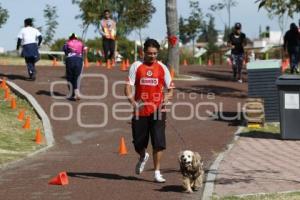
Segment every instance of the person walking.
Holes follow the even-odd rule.
[[[115,48],[116,32],[116,23],[110,16],[110,12],[109,10],[105,10],[104,13],[104,17],[100,22],[100,27],[99,31],[102,36],[103,48],[105,60],[105,62],[109,61],[109,62],[113,60],[111,59],[114,59]]]
[[[131,65],[125,88],[125,93],[134,110],[134,115],[132,119],[132,130],[133,142],[135,150],[139,155],[139,159],[136,165],[136,174],[141,174],[143,171],[150,154],[146,153],[149,137],[151,137],[152,148],[153,152],[154,176],[154,180],[157,182],[166,182],[160,171],[161,160],[163,151],[166,147],[165,128],[166,112],[164,112],[164,106],[172,96],[174,87],[169,70],[163,63],[157,61],[157,57],[160,46],[156,40],[152,39],[147,39],[144,44],[144,60],[135,62]],[[162,90],[167,87],[167,92],[164,94]]]
[[[245,47],[247,43],[246,39],[246,35],[242,32],[241,31],[242,26],[241,23],[235,23],[233,32],[229,35],[228,45],[230,46],[231,50],[231,55],[233,74],[233,79],[236,80],[241,83],[243,82],[242,79],[242,70],[244,58],[244,45]]]
[[[299,72],[297,71],[297,67],[299,60],[299,56],[300,50],[299,52],[300,38],[300,33],[299,33],[297,25],[295,23],[291,23],[290,25],[290,29],[287,31],[286,32],[284,36],[284,42],[283,47],[286,55],[287,53],[289,57],[291,74],[292,74],[295,72]]]
[[[64,44],[63,49],[65,53],[66,57],[65,64],[66,62],[66,77],[69,84],[68,85],[71,94],[70,99],[71,100],[78,100],[80,99],[79,92],[80,74],[81,75],[83,67],[83,59],[85,51],[85,49],[84,45],[82,41],[78,39],[77,35],[73,32],[69,37],[68,41]]]
[[[25,58],[25,60],[27,67],[29,76],[29,80],[33,80],[33,82],[36,78],[36,71],[35,64],[40,58],[38,48],[40,47],[42,40],[42,36],[39,30],[33,27],[33,23],[31,18],[28,18],[24,20],[24,26],[20,31],[18,35],[17,45],[16,50],[17,48],[17,52],[22,44],[22,51],[21,55]]]

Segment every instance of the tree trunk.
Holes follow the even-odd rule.
[[[177,38],[177,42],[175,46],[172,46],[169,41],[168,46],[168,57],[167,64],[169,68],[169,70],[172,66],[174,70],[176,75],[180,74],[179,73],[179,44],[178,46],[179,38],[178,39],[179,31],[178,18],[177,11],[177,0],[166,0],[166,14],[167,32],[168,38],[171,36],[176,36]]]

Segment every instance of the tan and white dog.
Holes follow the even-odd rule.
[[[203,167],[203,162],[201,157],[199,153],[188,150],[184,150],[186,151],[181,151],[179,154],[179,158],[180,168],[183,178],[182,176],[183,188],[184,186],[186,192],[191,193],[198,190],[202,185],[204,172]]]

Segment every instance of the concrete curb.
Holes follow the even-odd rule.
[[[217,172],[221,162],[224,158],[225,154],[229,152],[232,148],[235,142],[236,141],[237,141],[240,136],[239,135],[244,127],[242,127],[240,126],[236,132],[233,134],[235,135],[233,141],[229,144],[228,144],[226,149],[224,152],[220,153],[216,159],[210,167],[208,171],[208,172],[204,186],[203,194],[201,199],[204,200],[211,200],[213,194],[214,188],[214,184],[217,174]]]
[[[52,129],[50,122],[50,121],[47,115],[40,105],[33,96],[24,90],[14,83],[10,81],[6,81],[7,85],[18,95],[27,100],[33,107],[39,117],[41,118],[43,126],[45,138],[47,146],[44,147],[36,151],[29,154],[24,158],[29,157],[45,151],[54,145],[55,140],[54,139]],[[18,162],[23,160],[25,158],[18,160],[10,162],[7,163],[0,166],[1,169],[6,168],[11,165],[13,165]]]

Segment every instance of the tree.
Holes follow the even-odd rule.
[[[207,42],[207,48],[209,51],[213,51],[217,49],[216,43],[217,41],[218,33],[216,29],[215,30],[215,25],[214,21],[215,19],[211,14],[207,14],[208,18],[209,18],[208,23],[204,21],[202,27],[201,26],[202,34],[199,36],[198,41],[203,42]]]
[[[179,29],[178,21],[177,6],[177,1],[175,0],[167,0],[165,1],[166,11],[166,18],[167,32],[168,38],[169,38],[173,36],[178,37]],[[178,41],[174,46],[169,43],[168,48],[168,55],[167,64],[169,67],[173,67],[175,74],[179,74],[179,50]]]
[[[98,29],[100,21],[102,17],[104,10],[108,9],[112,12],[112,17],[116,20],[117,24],[117,36],[124,36],[128,35],[131,31],[144,28],[150,21],[153,13],[155,13],[156,9],[152,4],[152,0],[113,0],[109,1],[103,0],[72,0],[72,4],[76,4],[80,7],[81,14],[75,17],[82,19],[83,35],[84,35],[91,24]]]
[[[186,28],[187,33],[193,44],[193,56],[194,54],[195,44],[195,40],[198,34],[200,33],[202,24],[203,24],[203,16],[202,11],[199,4],[199,1],[191,0],[190,1],[190,5],[191,11],[190,16],[186,19],[187,23]]]
[[[300,7],[299,0],[291,0],[287,1],[279,0],[256,0],[256,3],[259,3],[258,9],[263,8],[267,10],[270,14],[275,15],[282,15],[286,14],[291,17],[293,17],[295,13],[299,13],[300,11]]]
[[[9,17],[9,15],[7,9],[2,8],[0,3],[0,29],[4,23],[5,24],[7,20]]]
[[[51,45],[50,49],[53,51],[62,51],[63,45],[66,43],[67,39],[65,38],[59,38],[61,39],[56,39]]]
[[[292,0],[288,1],[278,0],[256,0],[256,3],[259,3],[258,8],[259,9],[263,8],[269,13],[269,17],[272,18],[276,17],[278,20],[278,24],[282,34],[285,28],[285,26],[287,22],[287,16],[293,18],[293,17],[295,13],[299,13],[300,9],[300,7],[299,0]]]
[[[190,40],[189,36],[188,35],[187,26],[185,22],[183,17],[180,17],[179,20],[179,38],[183,45],[184,44],[185,44],[189,42]]]
[[[58,25],[58,23],[56,19],[58,18],[57,11],[57,10],[56,6],[52,6],[48,4],[47,4],[45,9],[44,10],[44,16],[46,20],[46,28],[47,26],[45,33],[44,40],[44,44],[49,45],[50,45],[53,40],[53,38],[55,34],[56,29]]]
[[[231,8],[236,6],[237,4],[238,3],[234,0],[221,0],[223,1],[216,4],[211,5],[209,9],[213,11],[213,12],[218,11],[222,11],[220,10],[226,9],[227,14],[228,16],[228,20],[227,25],[225,24],[226,25],[225,28],[224,33],[227,31],[226,28],[226,27],[230,29],[231,25]],[[226,38],[229,36],[224,34],[224,36]]]

